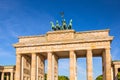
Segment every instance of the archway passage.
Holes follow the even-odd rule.
[[[93,75],[94,73],[93,79],[96,80],[100,80],[98,79],[102,80],[101,75],[103,78],[102,74],[103,76],[102,68],[103,70],[102,62],[102,58],[100,57],[94,57],[93,60]]]
[[[10,80],[10,73],[8,72],[7,71],[4,75],[4,80]]]
[[[60,76],[61,77],[64,76],[69,77],[69,71],[70,73],[69,66],[69,62],[70,60],[66,58],[65,59],[63,58],[64,59],[59,59],[58,62],[58,80]]]
[[[4,73],[4,80],[7,80],[7,73]]]
[[[120,72],[120,68],[118,68],[118,72]]]
[[[118,68],[118,77],[117,75],[118,79],[119,80],[120,80],[120,68]]]
[[[2,72],[0,72],[0,80],[1,80]]]
[[[86,58],[84,57],[82,58],[77,58],[77,80],[82,79],[82,80],[86,80],[87,79],[86,76],[86,65],[87,67],[86,62]]]

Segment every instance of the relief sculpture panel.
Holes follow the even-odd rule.
[[[91,49],[104,48],[109,48],[110,46],[110,42],[109,41],[106,41],[102,42],[95,42],[81,43],[66,44],[62,44],[56,45],[58,44],[54,45],[50,45],[42,46],[30,47],[16,48],[16,52],[19,53],[27,53],[38,52],[42,52],[57,51],[63,51],[76,50],[80,50],[84,49],[82,50],[86,49],[90,49],[93,48]]]

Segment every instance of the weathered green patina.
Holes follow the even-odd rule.
[[[72,29],[72,19],[70,20],[68,26],[65,19],[62,20],[62,25],[60,27],[58,20],[56,21],[56,25],[54,25],[54,24],[51,20],[50,24],[51,22],[51,29],[54,31],[61,30],[65,30]]]

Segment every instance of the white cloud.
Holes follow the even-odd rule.
[[[13,37],[18,38],[18,36],[19,36],[17,32],[10,30],[9,31],[10,35]]]

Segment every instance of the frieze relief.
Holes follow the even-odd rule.
[[[72,33],[61,33],[57,34],[50,34],[47,36],[47,40],[50,41],[56,41],[69,40],[74,38],[74,34]]]
[[[103,42],[94,42],[88,43],[90,42],[86,43],[83,43],[69,44],[53,45],[42,46],[30,47],[25,47],[21,48],[23,47],[19,48],[16,48],[16,52],[19,53],[25,53],[40,52],[44,52],[55,51],[59,51],[74,50],[89,49],[93,48],[91,49],[101,48],[110,48],[110,42],[109,41],[105,41]]]
[[[80,33],[75,34],[75,39],[79,39],[82,40],[85,39],[83,40],[94,39],[92,40],[99,39],[103,39],[111,37],[109,36],[107,31],[103,31],[105,32],[92,32]]]

